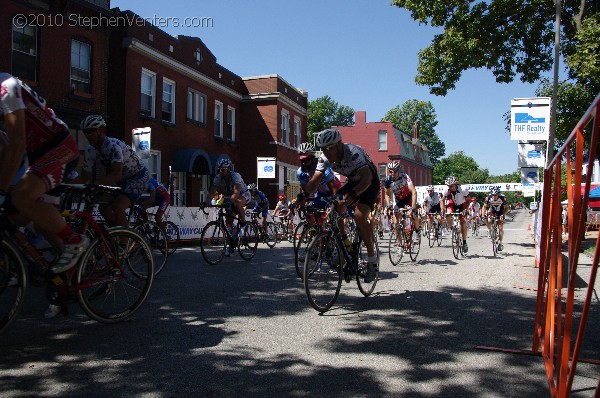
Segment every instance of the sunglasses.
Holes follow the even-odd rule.
[[[230,169],[228,168],[219,168],[219,171],[227,171]]]
[[[332,144],[332,145],[325,147],[323,147],[321,148],[323,152],[325,152],[329,151],[335,147],[336,145],[337,144]]]
[[[87,136],[95,132],[98,129],[90,129],[86,130],[83,130],[83,134]]]

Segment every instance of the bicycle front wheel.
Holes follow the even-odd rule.
[[[21,308],[23,303],[27,285],[27,274],[25,261],[18,247],[13,243],[5,239],[0,242],[0,333],[10,326],[18,314]]]
[[[172,255],[177,249],[179,244],[180,238],[180,234],[178,226],[174,222],[170,221],[165,222],[166,231],[168,242],[168,255]]]
[[[257,250],[258,243],[260,238],[258,229],[256,225],[248,222],[240,231],[238,241],[238,251],[240,255],[244,260],[248,261],[252,259],[255,255]]]
[[[301,221],[296,227],[294,231],[293,240],[293,244],[294,250],[297,250],[298,242],[299,239],[303,232],[305,228],[309,225],[307,221]]]
[[[497,226],[495,225],[493,225],[490,231],[490,235],[492,243],[493,251],[494,256],[497,256],[498,252],[497,247],[498,249],[497,236],[498,238],[498,233]]]
[[[105,235],[97,238],[92,242],[80,261],[76,276],[76,285],[72,289],[76,290],[79,304],[89,317],[101,323],[114,323],[123,321],[129,318],[139,309],[146,299],[153,282],[154,268],[152,250],[141,235],[131,229],[119,227],[115,227],[108,230]]]
[[[153,221],[145,221],[134,228],[146,241],[152,250],[152,254],[155,266],[155,275],[158,275],[163,269],[166,263],[168,255],[168,248],[167,237],[164,231]]]
[[[277,242],[277,230],[273,222],[267,222],[266,231],[265,242],[269,248],[273,248],[276,246]]]
[[[457,259],[459,258],[459,233],[456,227],[453,227],[452,230],[451,241],[452,239],[452,248],[454,257]]]
[[[379,253],[380,255],[377,239],[374,238],[375,251],[377,256],[377,262],[378,264],[375,276],[371,282],[366,282],[364,279],[367,272],[367,256],[368,258],[367,249],[365,244],[361,238],[359,245],[358,262],[356,279],[359,290],[365,297],[371,295],[374,290],[378,280],[379,280]]]
[[[322,313],[330,309],[335,302],[339,294],[343,277],[343,268],[345,263],[341,248],[338,244],[336,240],[330,232],[323,232],[314,237],[308,248],[307,254],[305,259],[303,277],[306,294],[309,302],[312,307],[319,312]]]
[[[410,257],[413,262],[417,260],[418,255],[420,251],[421,239],[417,230],[415,230],[414,226],[413,226],[409,235],[409,238],[411,242],[409,253]]]
[[[393,266],[397,266],[402,259],[404,253],[404,249],[403,232],[399,231],[398,227],[394,227],[390,232],[389,243],[389,259]]]
[[[317,225],[310,225],[306,224],[306,225],[297,241],[297,245],[295,248],[295,266],[298,277],[303,278],[303,272],[306,255],[308,251],[308,248],[312,240],[317,234],[321,232],[321,228]]]
[[[211,221],[205,225],[201,233],[201,254],[206,262],[211,265],[215,265],[219,263],[223,260],[227,246],[227,236],[224,228],[218,221]]]

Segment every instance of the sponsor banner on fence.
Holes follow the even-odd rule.
[[[528,184],[524,187],[522,183],[496,183],[494,184],[461,184],[461,188],[466,188],[469,192],[478,193],[489,193],[491,187],[496,186],[500,187],[501,192],[523,192],[537,189],[537,190],[541,189],[541,183]],[[427,186],[416,186],[418,202],[422,204],[422,200],[427,194]],[[449,188],[445,185],[434,185],[434,190],[441,195]]]

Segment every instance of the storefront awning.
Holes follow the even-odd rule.
[[[204,150],[197,148],[190,148],[188,149],[181,149],[176,151],[173,156],[172,162],[172,172],[191,172],[195,174],[207,174],[214,175],[214,165],[211,161],[211,157]]]

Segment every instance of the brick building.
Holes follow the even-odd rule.
[[[0,71],[8,72],[22,80],[44,97],[60,118],[68,124],[72,132],[77,138],[81,150],[87,146],[87,141],[83,135],[76,132],[83,117],[91,113],[107,114],[107,96],[108,40],[111,29],[85,24],[85,18],[102,16],[106,17],[110,16],[109,1],[85,1],[79,0],[65,1],[27,1],[5,0],[0,15],[0,53],[5,55],[0,58]]]
[[[385,177],[387,164],[392,160],[398,161],[401,165],[401,170],[410,176],[415,186],[432,184],[432,172],[433,166],[430,159],[428,148],[419,140],[417,127],[411,134],[401,131],[392,122],[366,122],[366,111],[355,111],[354,126],[345,126],[337,127],[341,132],[344,142],[349,142],[359,145],[365,149],[377,167],[381,178]]]

